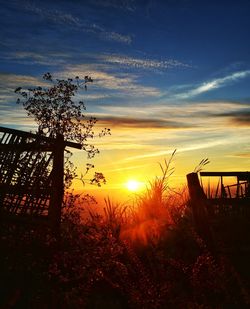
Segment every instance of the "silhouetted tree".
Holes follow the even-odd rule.
[[[38,125],[38,133],[45,136],[56,138],[60,135],[63,136],[64,140],[70,140],[81,144],[83,150],[87,152],[88,158],[92,158],[100,151],[87,141],[93,139],[95,136],[93,129],[98,119],[91,117],[87,118],[84,113],[86,109],[83,101],[78,101],[74,100],[77,93],[81,88],[87,90],[87,84],[93,82],[92,78],[86,75],[82,81],[77,75],[74,79],[54,79],[50,73],[43,74],[43,79],[48,83],[48,87],[38,87],[26,89],[19,87],[14,91],[23,97],[22,103],[28,115],[36,121]],[[76,175],[74,166],[66,155],[65,175],[66,173],[65,180],[68,186]],[[105,179],[102,173],[95,173],[94,178],[90,179],[90,183],[100,185],[101,182],[105,182]],[[99,137],[110,134],[110,129],[104,128],[98,135]],[[90,166],[88,163],[86,171],[88,172]],[[18,98],[17,103],[22,101]],[[67,151],[69,155],[71,153]]]

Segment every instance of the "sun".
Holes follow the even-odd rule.
[[[138,191],[140,187],[140,183],[136,180],[128,180],[126,184],[126,186],[129,191],[134,191],[132,192]]]

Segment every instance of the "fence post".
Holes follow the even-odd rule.
[[[64,151],[65,145],[63,135],[58,135],[55,142],[53,151],[54,155],[53,161],[52,182],[52,187],[51,198],[49,208],[49,214],[48,212],[50,222],[53,229],[57,232],[59,231],[60,227],[61,215],[61,211],[64,193]]]
[[[211,227],[209,223],[209,218],[206,206],[206,196],[200,184],[199,179],[197,173],[191,173],[186,176],[187,180],[190,198],[190,202],[192,210],[195,227],[199,235],[200,235],[207,245],[209,250],[213,253],[215,253],[214,239],[213,238]]]

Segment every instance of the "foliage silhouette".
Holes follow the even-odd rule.
[[[170,165],[172,158],[168,161],[164,161],[165,165],[160,165],[162,175],[150,183],[146,192],[133,202],[123,206],[113,203],[109,198],[105,202],[103,215],[90,211],[88,206],[96,202],[89,197],[78,195],[77,197],[70,193],[66,197],[62,218],[61,237],[57,240],[43,225],[31,230],[22,225],[2,225],[0,241],[0,250],[5,253],[0,256],[0,307],[6,308],[10,303],[17,308],[132,308],[160,309],[165,308],[248,308],[250,303],[249,293],[245,286],[249,284],[249,215],[237,218],[231,217],[217,217],[213,224],[217,240],[221,245],[219,259],[213,256],[204,241],[195,230],[189,204],[185,194],[172,191],[168,185],[169,175],[172,171]],[[140,247],[137,241],[122,232],[130,227],[137,225],[140,231],[141,222],[153,222],[146,243]],[[233,261],[239,273],[231,266]],[[162,217],[166,225],[162,228]],[[154,227],[157,223],[159,228],[155,231]],[[151,226],[146,224],[146,229]]]
[[[73,100],[81,89],[87,90],[87,84],[93,82],[92,78],[86,75],[82,81],[77,75],[74,79],[54,79],[49,72],[42,76],[48,85],[47,87],[38,87],[26,89],[19,87],[14,91],[23,98],[22,102],[18,97],[17,103],[21,102],[28,115],[34,119],[38,125],[38,133],[42,135],[54,138],[61,136],[66,140],[73,141],[81,144],[82,148],[87,154],[88,158],[92,158],[100,152],[95,146],[88,142],[95,137],[94,128],[98,119],[91,117],[86,117],[84,113],[86,109],[84,102]],[[76,171],[73,164],[69,159],[71,152],[67,151],[67,155],[65,161],[65,181],[66,187],[69,187],[74,177],[76,177]],[[90,183],[99,185],[106,181],[102,173],[95,173],[92,179],[89,180]],[[105,128],[97,135],[100,137],[110,134],[110,129]],[[86,173],[91,168],[89,163],[86,167]],[[82,178],[84,184],[86,180]]]

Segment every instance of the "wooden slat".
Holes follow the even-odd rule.
[[[45,141],[49,143],[54,143],[56,139],[48,137],[32,133],[14,129],[8,128],[7,128],[0,126],[0,132],[12,134],[18,136],[22,136],[22,137],[38,139]],[[80,149],[82,148],[82,144],[73,142],[67,141],[64,142],[65,146],[65,147],[69,147],[73,148]]]
[[[61,219],[61,208],[63,196],[64,158],[64,150],[66,146],[80,149],[82,146],[77,143],[64,141],[63,136],[61,136],[56,139],[46,137],[18,130],[0,127],[0,210],[15,217],[24,216],[32,220],[38,216],[45,216],[53,227],[59,231],[59,227]]]
[[[215,177],[213,176],[220,177],[238,177],[242,180],[245,180],[250,179],[250,172],[248,171],[233,171],[231,172],[200,172],[200,176],[208,176]]]

